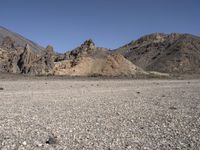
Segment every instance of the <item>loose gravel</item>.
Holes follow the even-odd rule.
[[[200,80],[119,80],[112,80],[83,81],[71,80],[24,80],[10,81],[4,80],[0,81],[0,87],[4,87],[4,91],[0,91],[0,149],[5,150],[24,150],[47,150],[75,149],[108,150],[138,150],[142,149],[146,150],[159,149],[194,149],[198,150],[200,146]]]

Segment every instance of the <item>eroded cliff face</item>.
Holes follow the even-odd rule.
[[[6,37],[3,41],[1,45],[0,52],[0,69],[2,72],[17,73],[35,75],[51,74],[54,66],[54,54],[53,47],[49,46],[41,52],[36,52],[31,50],[29,44],[25,44],[27,45],[23,48],[24,47],[15,47],[13,44],[12,40],[8,37]]]

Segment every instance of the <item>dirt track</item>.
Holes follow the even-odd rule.
[[[125,149],[198,149],[200,146],[200,80],[100,80],[94,81],[90,80],[86,81],[76,80],[25,80],[9,81],[5,80],[0,80],[0,95],[0,149],[90,149],[110,149],[114,150]]]

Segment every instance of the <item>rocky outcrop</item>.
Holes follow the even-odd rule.
[[[35,60],[36,62],[37,58],[37,55],[33,52],[31,51],[29,45],[27,44],[24,49],[24,51],[20,56],[20,58],[17,64],[19,66],[21,73],[26,74],[30,73],[31,72],[31,68]]]
[[[44,51],[44,55],[43,55],[45,62],[46,67],[50,70],[52,70],[54,66],[54,63],[56,56],[52,46],[48,45],[46,49]]]
[[[100,58],[104,57],[110,53],[109,49],[96,47],[94,43],[90,38],[89,40],[87,40],[79,47],[73,50],[69,53],[66,53],[65,58],[68,59],[75,59],[81,57],[85,57]]]
[[[52,70],[54,66],[54,54],[53,47],[49,46],[48,45],[41,56],[30,50],[29,46],[27,45],[24,50],[24,51],[20,56],[20,58],[18,62],[18,65],[20,69],[21,73],[25,74],[40,75],[51,74]]]
[[[129,61],[125,59],[122,55],[118,54],[110,54],[103,58],[81,57],[77,58],[79,59],[61,61],[56,63],[55,66],[53,73],[55,75],[59,75],[78,76],[132,76],[140,74],[148,74],[140,68],[136,66]]]
[[[86,41],[81,45],[81,46],[71,51],[69,55],[71,58],[77,58],[81,56],[92,55],[90,54],[94,53],[96,47],[93,41],[91,39]]]
[[[5,50],[1,49],[0,54],[0,70],[4,72],[17,73],[35,75],[42,75],[51,74],[54,67],[54,55],[53,47],[49,46],[41,53],[37,53],[31,50],[29,45],[27,44],[24,49],[23,51],[14,48],[10,51]]]

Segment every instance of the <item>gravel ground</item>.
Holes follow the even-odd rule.
[[[33,150],[73,149],[84,149],[99,150],[103,149],[107,150],[140,149],[148,150],[157,149],[194,149],[198,150],[200,146],[200,80],[104,80],[88,80],[83,81],[79,80],[61,80],[19,80],[15,81],[3,80],[0,81],[0,149],[5,150],[14,150],[21,149]]]

